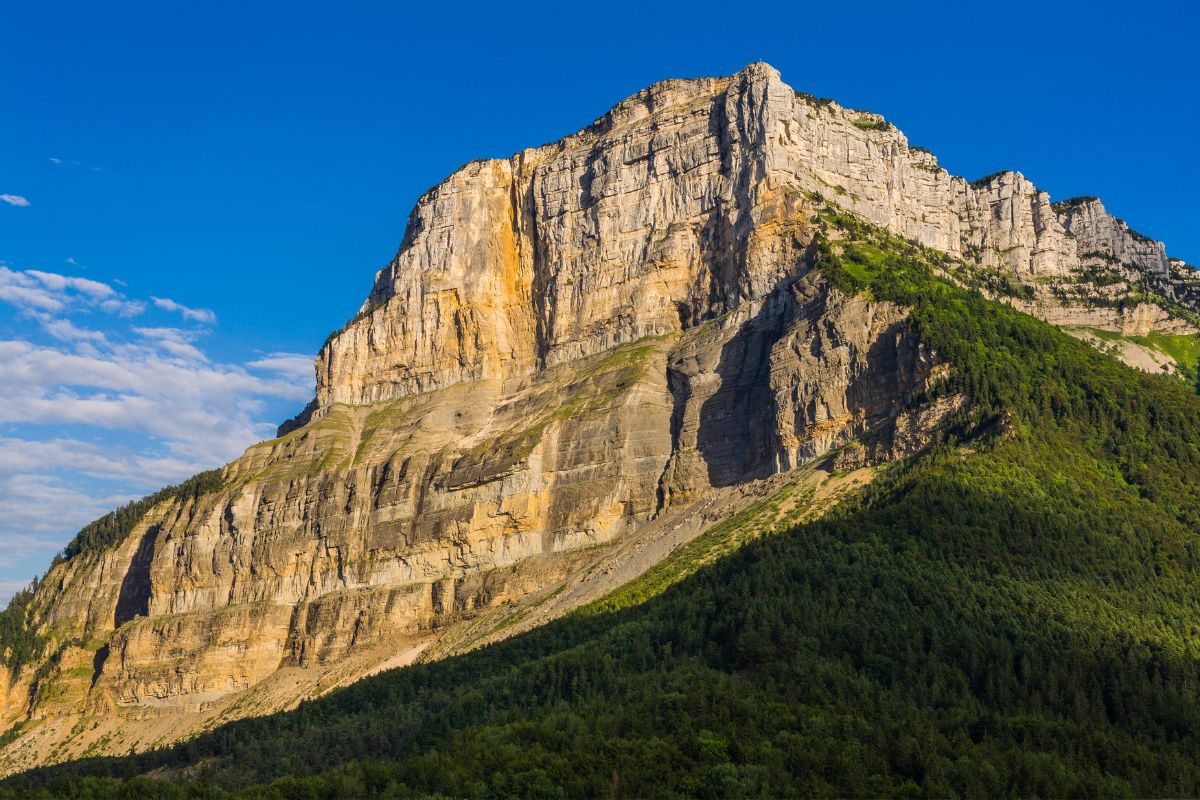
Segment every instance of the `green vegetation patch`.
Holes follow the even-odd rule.
[[[859,129],[871,131],[886,131],[891,130],[893,126],[884,119],[858,118],[852,120],[852,124]]]
[[[1053,202],[1051,205],[1053,210],[1059,215],[1065,214],[1075,208],[1089,203],[1098,201],[1098,198],[1094,196],[1077,196],[1061,201]]]
[[[832,98],[824,97],[817,97],[809,93],[794,90],[795,97],[818,109],[823,109],[832,106],[835,102]]]
[[[987,186],[997,179],[1012,171],[1010,170],[999,170],[1001,171],[994,172],[971,181],[971,186],[977,188],[982,188]]]
[[[1171,358],[1176,364],[1176,377],[1186,385],[1200,388],[1200,334],[1168,334],[1152,330],[1148,335],[1136,336],[1127,336],[1117,332],[1087,326],[1085,330],[1092,336],[1106,344],[1106,348],[1110,352],[1126,341]]]
[[[39,584],[39,580],[34,580],[29,586],[15,593],[7,607],[0,614],[0,660],[14,676],[26,664],[37,660],[44,652],[49,639],[38,633],[35,626],[29,624],[30,609]]]
[[[1190,382],[1194,384],[1200,357],[1200,336],[1193,334],[1169,334],[1153,331],[1145,336],[1129,336],[1130,340],[1149,349],[1157,350],[1169,356],[1179,365],[1181,373],[1192,378]]]

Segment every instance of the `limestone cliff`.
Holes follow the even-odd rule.
[[[1108,214],[1100,201],[1094,197],[1080,197],[1058,204],[1066,230],[1075,238],[1082,262],[1103,262],[1117,264],[1135,272],[1166,279],[1170,273],[1164,243],[1152,240],[1133,231],[1125,222]]]
[[[1039,286],[1077,283],[1088,259],[1102,258],[1125,264],[1149,278],[1166,276],[1165,250],[1106,213],[1098,201],[1052,206],[1050,198],[1019,173],[1001,172],[972,184],[941,169],[932,155],[909,145],[904,135],[881,118],[796,93],[767,64],[753,64],[731,78],[660,82],[621,103],[588,128],[557,143],[499,160],[470,163],[422,198],[411,216],[400,252],[377,276],[373,290],[357,317],[328,341],[317,360],[318,404],[365,403],[406,396],[466,380],[527,375],[544,366],[601,352],[619,343],[678,330],[765,296],[775,287],[784,240],[805,195],[820,195],[903,237]],[[1066,324],[1074,310],[1088,317],[1086,297],[1044,314]],[[1119,328],[1119,315],[1105,314],[1088,322]],[[1047,291],[1041,306],[1063,306]]]
[[[472,644],[455,630],[486,611],[544,597],[624,543],[691,529],[740,502],[738,491],[854,442],[855,466],[908,455],[924,446],[966,397],[914,406],[950,368],[919,343],[902,308],[840,293],[813,270],[819,209],[832,205],[950,256],[963,280],[1003,276],[1015,302],[1058,322],[1109,327],[1135,317],[1145,326],[1189,330],[1160,244],[1148,245],[1093,202],[1057,208],[1023,176],[1009,171],[972,184],[947,172],[882,118],[796,93],[766,64],[753,64],[731,77],[665,81],[636,94],[575,135],[510,158],[467,164],[419,200],[393,262],[381,271],[359,313],[328,340],[317,358],[317,398],[300,417],[223,469],[219,489],[155,505],[116,546],[78,554],[51,569],[31,604],[27,624],[47,642],[42,656],[5,679],[4,725],[20,727],[0,755],[5,769],[86,752],[117,752],[177,738],[224,719],[280,708],[375,670],[413,660],[432,642]],[[1163,298],[1111,309],[1074,294],[1094,259],[1116,259],[1134,282],[1144,273]]]

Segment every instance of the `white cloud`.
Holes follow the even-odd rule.
[[[166,327],[132,327],[132,331],[155,344],[159,348],[177,357],[197,361],[208,361],[207,356],[191,343],[198,338],[198,332],[181,329]]]
[[[28,207],[30,204],[26,198],[22,196],[10,194],[0,194],[0,201],[16,207]]]
[[[11,567],[31,556],[40,556],[46,559],[65,545],[71,535],[84,525],[132,499],[134,495],[119,493],[93,496],[52,475],[38,474],[0,475],[0,537],[5,545],[0,557],[0,567]]]
[[[76,439],[59,438],[36,441],[12,437],[0,437],[0,480],[10,476],[45,473],[66,470],[105,480],[118,480],[138,489],[150,491],[185,478],[203,469],[205,465],[185,459],[157,454],[138,453],[123,446],[119,447]]]
[[[6,402],[0,406],[0,423],[51,425],[86,425],[112,431],[135,432],[162,440],[173,456],[197,463],[218,464],[235,457],[247,444],[271,434],[274,424],[257,420],[266,399],[302,402],[311,396],[312,377],[302,381],[293,376],[260,377],[237,365],[211,363],[195,346],[176,336],[173,329],[139,329],[144,339],[87,352],[18,341],[0,341],[0,385],[6,386]]]
[[[46,312],[61,312],[72,306],[84,309],[97,308],[108,313],[123,317],[134,316],[145,310],[145,303],[129,299],[108,284],[86,278],[36,270],[14,270],[0,262],[0,301],[16,306],[27,313]]]
[[[46,311],[59,311],[65,304],[65,299],[61,294],[50,291],[26,273],[12,270],[0,264],[0,300],[25,309],[38,309]]]
[[[313,379],[314,371],[314,359],[310,355],[276,352],[256,360],[247,362],[246,366],[250,368],[273,372],[289,377],[299,383],[304,383]]]
[[[99,308],[108,313],[127,318],[139,315],[145,311],[146,306],[144,302],[133,300],[127,300],[123,298],[104,300],[99,304]]]
[[[162,298],[151,296],[151,300],[157,308],[180,313],[184,318],[203,323],[212,324],[216,323],[216,315],[212,310],[203,308],[199,309],[189,307],[168,298]]]
[[[117,293],[114,289],[106,284],[85,278],[68,276],[36,270],[26,270],[24,274],[35,279],[52,291],[61,292],[67,289],[72,289],[97,300],[101,300],[114,297]]]
[[[103,168],[86,164],[77,160],[60,158],[51,156],[47,159],[56,166],[71,167],[78,167],[97,172],[105,172]]]
[[[87,341],[101,343],[107,342],[107,338],[103,332],[79,327],[66,318],[55,318],[49,315],[39,315],[42,319],[42,327],[50,336],[61,341],[70,342],[82,342]]]
[[[0,301],[18,309],[17,319],[28,321],[28,331],[0,341],[0,382],[4,399],[0,406],[0,599],[25,582],[12,579],[42,571],[49,559],[82,525],[131,499],[234,459],[251,443],[273,436],[276,424],[313,396],[312,356],[273,351],[242,364],[215,361],[202,345],[213,329],[135,325],[122,319],[140,313],[148,305],[101,281],[37,270],[15,270],[0,262]],[[207,309],[193,309],[163,298],[152,298],[154,305],[199,322],[215,322],[217,316]]]

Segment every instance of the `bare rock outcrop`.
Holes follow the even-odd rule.
[[[951,175],[882,118],[797,93],[767,64],[753,64],[729,78],[661,82],[631,97],[584,130],[555,143],[504,159],[470,163],[423,197],[413,212],[399,253],[379,275],[359,315],[325,345],[318,358],[318,404],[365,403],[401,397],[467,380],[528,375],[547,365],[587,356],[640,337],[675,332],[764,297],[776,286],[783,243],[801,197],[817,194],[905,238],[1025,282],[1073,281],[1082,268],[1081,255],[1112,259],[1154,276],[1166,275],[1165,250],[1106,213],[1097,200],[1056,209],[1048,195],[1017,172],[1001,172],[972,183]]]
[[[1144,236],[1131,229],[1125,222],[1108,214],[1100,200],[1093,197],[1080,197],[1058,204],[1066,230],[1075,238],[1082,261],[1114,263],[1141,274],[1162,278],[1169,277],[1169,265],[1164,244]]]

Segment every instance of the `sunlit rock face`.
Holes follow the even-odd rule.
[[[38,722],[0,752],[4,770],[83,752],[122,752],[187,735],[217,720],[278,709],[380,668],[484,610],[554,588],[594,551],[712,491],[793,469],[855,439],[868,461],[888,460],[917,451],[962,397],[915,409],[911,403],[951,368],[918,342],[902,307],[837,292],[814,269],[814,213],[830,203],[972,267],[1041,288],[1016,303],[1055,322],[1148,328],[1179,323],[1154,305],[1116,311],[1066,305],[1044,287],[1069,282],[1101,255],[1144,274],[1166,274],[1162,245],[1141,240],[1094,201],[1058,209],[1020,173],[1005,172],[972,184],[950,174],[881,118],[797,93],[767,64],[753,64],[731,77],[664,81],[634,95],[574,136],[509,158],[469,163],[419,199],[395,259],[379,273],[362,310],[324,345],[317,359],[317,400],[302,416],[225,468],[221,490],[158,505],[117,546],[56,565],[38,590],[29,621],[52,640],[47,659],[7,679],[5,723]]]
[[[1152,240],[1133,231],[1125,222],[1108,214],[1098,198],[1080,198],[1062,204],[1063,219],[1066,229],[1074,237],[1081,259],[1114,263],[1147,275],[1164,278],[1169,276],[1169,264],[1163,243]]]

